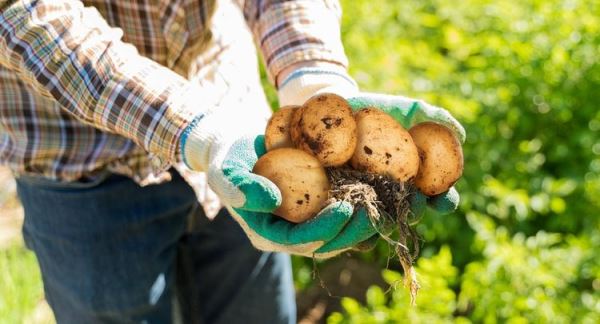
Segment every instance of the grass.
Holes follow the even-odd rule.
[[[5,168],[0,167],[0,324],[27,323],[54,323],[52,312],[44,301],[43,286],[39,267],[35,255],[24,246],[21,236],[21,229],[23,218],[23,213],[16,195],[16,187],[11,175]]]
[[[0,290],[0,323],[44,323],[51,322],[46,315],[42,318],[36,316],[38,306],[43,302],[43,287],[40,273],[36,258],[33,253],[25,248],[22,243],[16,243],[0,251]]]

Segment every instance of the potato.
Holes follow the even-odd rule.
[[[429,196],[433,196],[445,192],[461,177],[463,170],[463,154],[461,145],[458,139],[452,131],[444,126],[431,122],[423,122],[412,127],[409,131],[419,151],[421,162],[418,174],[415,180],[415,184],[420,191]]]
[[[367,108],[359,111],[355,114],[357,126],[357,147],[352,157],[351,162],[352,167],[358,170],[363,171],[380,174],[385,174],[390,176],[397,181],[404,182],[416,177],[419,167],[419,157],[417,149],[409,133],[395,120],[390,116],[380,110],[373,108]]]
[[[300,105],[300,107],[295,109],[290,118],[289,127],[289,131],[291,140],[294,145],[295,145],[300,142],[301,130],[300,126],[299,125],[302,115],[304,107]]]
[[[286,106],[281,108],[272,115],[267,124],[265,132],[265,142],[266,150],[270,151],[277,148],[293,147],[289,131],[290,121],[293,114],[300,106]]]
[[[344,98],[334,94],[319,94],[311,98],[305,103],[300,111],[295,113],[292,119],[292,129],[291,134],[292,140],[297,147],[315,156],[325,167],[342,165],[350,159],[356,146],[356,124],[352,114],[352,110]]]
[[[282,196],[282,205],[274,211],[274,214],[294,223],[301,223],[315,216],[324,206],[328,198],[329,182],[324,168],[315,157],[301,150],[292,148],[279,148],[271,151],[260,157],[253,169],[253,173],[266,177],[280,189]]]

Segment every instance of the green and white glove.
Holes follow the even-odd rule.
[[[347,203],[334,203],[324,208],[315,218],[300,224],[294,224],[270,213],[281,204],[281,194],[278,188],[268,179],[251,172],[258,158],[266,152],[262,134],[265,128],[266,121],[259,121],[252,115],[237,111],[233,113],[224,106],[204,116],[200,116],[186,128],[180,140],[182,156],[187,166],[194,170],[206,172],[209,184],[235,219],[239,223],[254,246],[261,250],[283,252],[311,257],[324,258],[333,256],[351,248],[375,234],[375,229],[369,225],[370,220],[364,212],[354,213],[352,206]]]
[[[279,91],[280,105],[301,105],[312,96],[319,93],[334,93],[346,98],[354,111],[369,107],[380,109],[391,116],[407,129],[418,123],[428,121],[439,123],[454,131],[459,140],[464,143],[466,136],[463,126],[446,110],[429,104],[421,100],[398,96],[360,92],[354,80],[337,65],[324,65],[317,67],[310,67],[297,69],[284,79],[281,83]],[[453,186],[446,192],[434,197],[428,197],[417,191],[412,197],[411,206],[412,214],[419,216],[428,205],[435,211],[442,214],[453,212],[457,208],[460,198],[458,193]]]

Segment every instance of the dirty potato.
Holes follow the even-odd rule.
[[[421,161],[419,171],[415,180],[415,184],[420,191],[429,196],[433,196],[445,192],[461,177],[463,170],[463,154],[461,145],[458,139],[451,130],[439,124],[431,122],[423,122],[412,127],[409,131],[419,151]]]
[[[313,217],[323,208],[328,197],[329,183],[325,170],[315,157],[299,149],[287,148],[279,148],[271,151],[260,157],[253,169],[253,173],[266,177],[278,187],[282,195],[282,205],[274,211],[274,214],[294,223],[301,223]]]
[[[281,108],[272,115],[267,124],[265,132],[265,142],[266,150],[270,151],[274,149],[288,147],[293,147],[290,135],[290,122],[293,114],[299,106],[286,106]]]
[[[295,128],[291,133],[295,146],[315,156],[326,167],[342,165],[350,159],[356,146],[356,124],[352,114],[352,110],[345,99],[335,94],[319,94],[311,98],[303,105],[302,110],[296,113],[292,118],[292,127]]]
[[[390,176],[397,181],[404,182],[409,180],[416,176],[419,166],[419,158],[417,149],[409,133],[395,120],[390,116],[380,110],[372,108],[368,108],[358,111],[355,115],[357,126],[357,146],[351,160],[351,165],[357,170],[380,174],[385,174]]]

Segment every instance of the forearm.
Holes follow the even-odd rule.
[[[173,72],[138,54],[134,46],[121,41],[122,33],[120,29],[111,28],[95,9],[83,7],[80,1],[66,0],[40,0],[36,1],[0,1],[0,64],[14,71],[22,81],[41,94],[54,99],[65,109],[82,121],[98,128],[130,138],[150,152],[159,155],[166,161],[174,159],[180,133],[197,112],[190,109],[192,100],[189,94],[197,94],[190,83]]]
[[[345,69],[347,63],[340,37],[340,25],[341,11],[337,0],[301,0],[291,1],[271,0],[263,1],[247,0],[244,4],[244,14],[262,54],[269,78],[277,87],[285,76],[294,70],[294,65],[301,64],[313,64],[317,62],[339,66]]]

